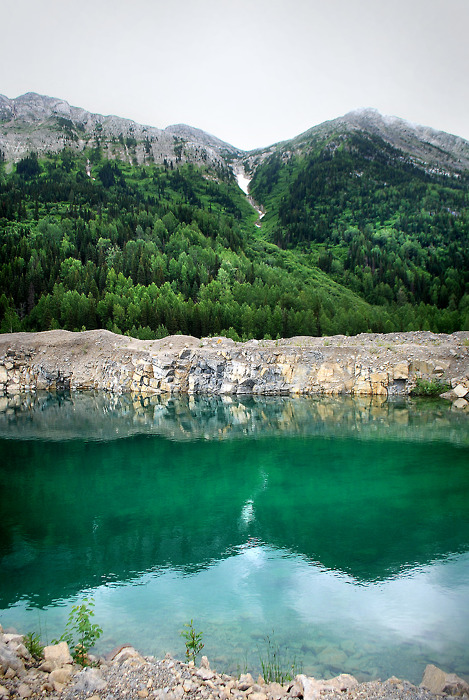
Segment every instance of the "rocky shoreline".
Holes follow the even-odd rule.
[[[427,666],[420,687],[394,677],[383,682],[378,680],[361,683],[348,673],[327,680],[310,677],[300,674],[287,683],[266,682],[261,676],[255,679],[248,672],[235,677],[213,671],[204,655],[198,668],[193,661],[184,664],[168,655],[162,660],[142,655],[130,645],[123,645],[115,649],[104,658],[90,657],[94,665],[83,668],[74,663],[66,642],[45,647],[41,658],[33,658],[26,648],[24,637],[13,630],[3,630],[0,624],[0,699],[27,698],[49,698],[53,700],[138,700],[146,698],[164,700],[313,700],[319,698],[359,700],[363,699],[428,700],[447,695],[469,698],[469,683],[454,674],[448,674],[432,665]]]
[[[469,406],[469,332],[459,332],[449,335],[420,332],[324,337],[299,337],[274,341],[251,341],[240,343],[221,337],[199,339],[189,336],[171,336],[157,341],[142,341],[100,330],[75,333],[59,330],[37,333],[4,334],[0,336],[0,398],[41,390],[104,390],[115,394],[132,393],[147,395],[171,394],[244,395],[363,395],[383,397],[410,394],[419,380],[444,383],[451,389],[444,397],[453,401],[455,408],[464,409]]]

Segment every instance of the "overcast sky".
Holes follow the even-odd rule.
[[[290,138],[315,125],[362,106],[469,138],[469,0],[126,0],[15,0],[2,12],[0,50],[0,93],[12,98],[29,91],[62,98],[89,111],[117,115],[162,128],[170,124],[185,123],[199,127],[241,148],[250,149]]]

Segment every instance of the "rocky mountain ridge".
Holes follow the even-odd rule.
[[[280,142],[263,149],[254,150],[242,156],[242,162],[247,172],[254,172],[266,159],[274,154],[279,154],[284,161],[295,155],[305,155],[311,152],[317,145],[329,142],[332,149],[338,147],[342,141],[352,134],[360,132],[380,139],[400,152],[400,157],[407,157],[414,164],[433,174],[459,176],[460,171],[469,170],[469,142],[463,138],[424,126],[414,124],[398,117],[382,115],[377,109],[368,108],[349,112],[345,115],[317,125],[290,140]]]
[[[226,158],[237,157],[242,151],[201,130],[183,125],[170,126],[164,129],[139,124],[131,120],[111,115],[107,116],[91,113],[81,108],[74,107],[64,100],[28,93],[15,99],[0,95],[0,148],[6,161],[16,162],[31,151],[43,154],[69,148],[78,152],[88,148],[100,147],[106,157],[126,161],[134,164],[174,162],[189,162],[199,165],[223,166]]]
[[[137,123],[131,120],[111,115],[107,116],[91,113],[82,108],[74,107],[64,100],[29,92],[12,100],[0,94],[0,149],[6,162],[16,162],[32,150],[41,154],[61,151],[64,147],[78,151],[99,146],[106,157],[126,161],[135,164],[188,162],[200,165],[244,167],[251,174],[268,156],[279,152],[285,159],[294,154],[308,153],[315,144],[359,131],[380,138],[409,157],[414,162],[438,174],[456,174],[469,168],[469,142],[460,137],[409,122],[398,117],[381,115],[376,109],[369,108],[352,111],[345,115],[318,125],[289,140],[276,143],[266,148],[247,152],[235,147],[200,129],[183,124],[172,125],[162,129]]]

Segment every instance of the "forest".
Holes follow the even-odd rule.
[[[252,195],[268,210],[265,226],[267,237],[282,248],[301,251],[336,281],[359,295],[371,304],[393,309],[409,304],[418,309],[415,321],[424,329],[434,330],[468,328],[469,295],[469,172],[450,173],[416,162],[378,137],[363,133],[353,133],[334,137],[316,146],[305,156],[274,154],[256,171],[251,186]]]
[[[447,332],[469,328],[468,259],[469,214],[466,176],[456,180],[426,173],[407,162],[396,168],[396,154],[359,141],[303,158],[273,156],[258,168],[252,183],[252,195],[267,208],[266,223],[259,230],[255,225],[257,215],[238,186],[229,167],[199,168],[189,164],[135,165],[104,159],[99,148],[77,154],[66,150],[40,159],[32,152],[11,168],[0,162],[0,332],[45,330],[59,328],[75,331],[102,328],[144,339],[160,338],[177,332],[201,337],[218,334],[238,339],[424,330]]]

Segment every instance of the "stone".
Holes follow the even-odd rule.
[[[52,669],[59,668],[67,664],[72,664],[73,660],[70,654],[69,648],[67,642],[61,642],[58,644],[44,647],[43,653],[45,661],[51,663]]]
[[[464,398],[458,398],[453,402],[452,406],[457,409],[465,409],[468,405],[468,401]]]
[[[27,698],[31,697],[33,691],[32,691],[31,687],[24,683],[21,683],[17,690],[17,694],[22,698]]]
[[[441,398],[446,400],[453,401],[457,398],[453,390],[453,389],[450,390],[445,392],[439,395],[440,397]]]
[[[200,666],[201,668],[210,669],[210,666],[209,661],[207,656],[203,655],[201,659],[201,663]]]
[[[278,700],[286,695],[287,693],[286,689],[278,683],[272,681],[268,688],[269,697],[273,698],[274,700]]]
[[[10,634],[4,633],[3,636],[3,642],[7,644],[13,643],[15,646],[23,643],[23,636],[18,634]]]
[[[326,687],[338,690],[341,692],[345,692],[358,685],[357,679],[353,676],[349,674],[341,674],[329,680],[324,683]]]
[[[93,692],[102,690],[106,688],[107,684],[100,670],[96,668],[86,667],[75,676],[74,690],[85,692]]]
[[[446,694],[454,696],[461,696],[465,694],[469,695],[469,684],[464,680],[455,674],[445,672],[432,664],[428,664],[425,670],[421,685],[424,688],[435,694]]]
[[[464,398],[469,392],[469,391],[464,385],[460,384],[459,384],[453,388],[453,391],[457,398]]]
[[[54,667],[52,663],[44,661],[39,667],[39,670],[48,673],[52,672],[54,669]]]
[[[53,684],[57,683],[63,685],[67,684],[70,680],[72,675],[72,668],[67,668],[61,667],[63,668],[58,668],[52,671],[49,676],[49,681],[53,683]]]
[[[409,366],[407,362],[402,362],[404,363],[399,363],[394,366],[393,370],[393,374],[394,380],[407,380],[409,376]]]
[[[15,651],[17,655],[23,658],[29,660],[33,658],[31,656],[24,644],[21,643],[15,646]]]
[[[134,659],[141,663],[145,663],[145,660],[134,647],[130,646],[124,646],[113,658],[114,662],[120,664],[127,660]]]
[[[146,689],[141,689],[143,690],[139,690],[137,694],[139,698],[147,698],[149,694],[148,690]]]
[[[9,695],[9,690],[5,687],[1,685],[0,686],[0,698],[7,698]]]
[[[254,680],[251,674],[247,673],[248,674],[241,674],[241,675],[238,682],[238,689],[242,691],[246,691],[254,685]]]
[[[210,668],[202,668],[201,666],[201,668],[197,670],[196,675],[200,678],[205,681],[210,680],[216,675]]]
[[[306,677],[304,674],[300,674],[295,679],[295,684],[299,686],[302,690],[303,700],[316,700],[320,695],[322,690],[333,690],[341,692],[346,692],[358,685],[357,679],[349,674],[341,674],[329,680],[317,680],[313,678]]]
[[[10,667],[14,672],[18,672],[24,669],[24,665],[13,650],[8,648],[7,644],[0,643],[0,668],[5,675]]]
[[[128,648],[134,648],[129,644],[122,644],[112,649],[106,656],[106,661],[109,662],[113,661],[116,657],[123,649]]]

